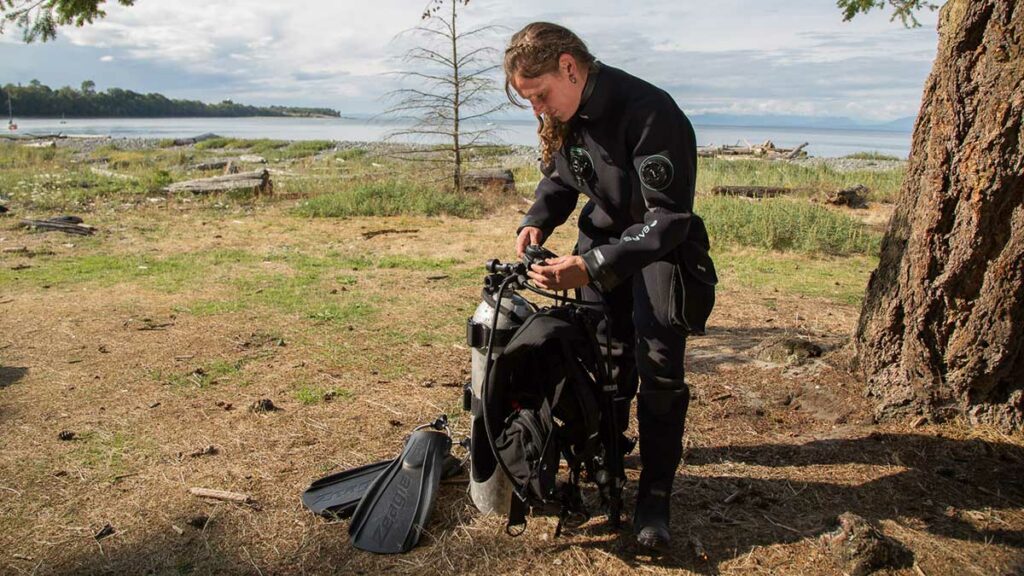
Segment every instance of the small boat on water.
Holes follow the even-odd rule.
[[[12,131],[16,131],[18,128],[17,124],[13,120],[13,115],[11,102],[10,95],[8,98],[9,119],[8,126],[8,130]]]

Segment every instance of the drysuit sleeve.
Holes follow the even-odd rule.
[[[517,235],[526,227],[537,227],[543,231],[543,241],[547,241],[554,229],[565,222],[572,213],[577,204],[579,192],[565,183],[553,161],[550,166],[542,169],[543,178],[539,183],[535,192],[535,201],[522,220],[517,230]]]
[[[667,254],[686,239],[691,221],[696,177],[696,143],[692,125],[666,93],[636,108],[634,113],[627,116],[627,149],[631,150],[633,167],[639,179],[639,188],[646,208],[642,221],[628,227],[617,242],[595,247],[582,255],[592,282],[602,291],[610,290],[646,266]]]

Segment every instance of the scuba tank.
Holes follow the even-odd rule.
[[[511,288],[502,289],[501,285],[508,275],[500,273],[504,266],[495,260],[487,263],[487,270],[492,273],[486,277],[481,302],[467,323],[467,343],[471,349],[471,380],[464,390],[464,410],[471,412],[470,451],[470,473],[469,492],[474,505],[484,514],[508,515],[512,498],[512,487],[509,479],[498,465],[487,437],[483,415],[482,393],[487,371],[488,361],[500,355],[512,336],[527,318],[536,311],[536,307]],[[501,292],[500,309],[495,306]]]
[[[626,478],[622,465],[623,455],[612,399],[614,390],[592,326],[576,304],[598,304],[542,290],[528,284],[527,272],[532,265],[558,256],[541,246],[527,246],[521,263],[510,263],[488,260],[481,302],[466,325],[466,339],[472,354],[472,376],[463,393],[463,408],[471,414],[469,446],[470,462],[469,495],[479,511],[508,517],[507,533],[517,526],[525,527],[526,510],[535,497],[544,505],[560,499],[561,509],[555,535],[559,535],[565,521],[578,522],[590,517],[579,491],[584,466],[601,491],[601,497],[608,507],[608,521],[615,527],[621,519],[622,491]],[[570,364],[579,367],[568,385],[568,374],[550,390],[555,399],[542,398],[540,406],[516,406],[516,401],[505,398],[512,390],[492,389],[496,382],[490,381],[496,360],[500,362],[513,338],[530,318],[538,319],[539,307],[521,296],[516,290],[526,289],[571,305],[548,310],[543,320],[566,336],[565,327],[583,330],[586,336],[572,340],[576,346],[593,346],[592,354],[580,353],[596,363],[591,371],[579,364],[581,356],[572,353]],[[556,448],[565,425],[553,421],[558,410],[576,432],[566,448]],[[559,486],[555,481],[561,449],[570,469],[568,482]],[[537,333],[523,339],[524,346],[536,346]],[[499,448],[495,440],[505,434],[505,447]],[[574,413],[570,399],[578,399]],[[543,454],[541,460],[526,454]],[[558,391],[568,386],[566,396]],[[518,354],[523,353],[517,339]]]

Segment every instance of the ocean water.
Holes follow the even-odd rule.
[[[328,118],[257,118],[118,118],[68,119],[62,123],[60,119],[26,118],[16,119],[19,134],[80,134],[146,138],[184,138],[210,132],[227,137],[300,140],[377,141],[398,128],[400,124],[364,119]],[[806,151],[813,157],[838,157],[858,152],[873,151],[904,158],[909,154],[911,133],[890,131],[778,127],[710,126],[696,125],[695,129],[699,145],[758,144],[770,139],[779,147],[790,148],[807,141]],[[493,124],[497,132],[496,141],[508,144],[536,145],[537,139],[533,122],[506,121]]]

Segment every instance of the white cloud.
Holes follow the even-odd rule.
[[[532,19],[565,23],[582,36],[598,57],[668,89],[687,111],[832,115],[847,114],[880,119],[915,113],[935,48],[934,14],[922,14],[923,28],[907,30],[889,21],[886,13],[876,12],[844,24],[834,2],[799,3],[756,0],[720,0],[713,2],[654,0],[626,5],[616,0],[563,0],[554,11],[550,0],[474,0],[459,19],[464,29],[492,23],[508,28],[493,41],[499,48],[510,33]],[[110,3],[107,17],[86,27],[62,29],[60,42],[80,50],[102,50],[101,62],[119,61],[119,66],[167,72],[144,74],[147,86],[132,86],[130,73],[124,72],[120,80],[126,88],[196,94],[205,99],[328,105],[344,110],[380,110],[380,98],[396,81],[385,74],[403,67],[398,58],[409,39],[394,39],[401,31],[419,24],[419,3],[406,0],[377,0],[371,3],[348,0],[302,0],[287,3],[264,0],[178,0],[174,2],[140,2],[130,8]],[[61,80],[75,85],[92,74],[91,70],[75,70],[81,77]],[[47,66],[45,46],[33,45],[40,55],[36,68]],[[7,73],[7,64],[0,58],[0,76]]]

